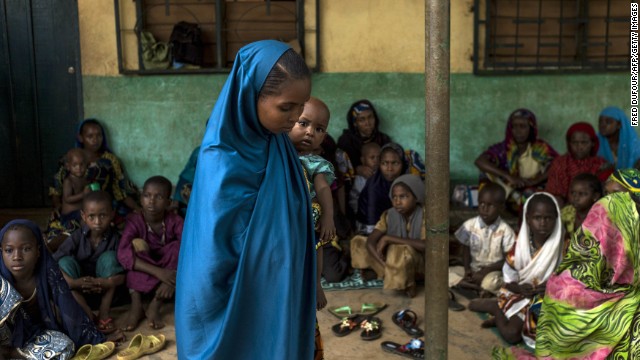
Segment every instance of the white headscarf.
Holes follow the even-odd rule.
[[[550,194],[546,192],[539,192],[528,198],[524,206],[523,218],[521,227],[517,237],[514,258],[514,265],[517,272],[517,278],[508,280],[505,276],[505,282],[512,282],[516,281],[520,284],[539,284],[545,282],[556,269],[562,258],[562,253],[564,233],[561,220],[559,207],[554,197]],[[555,206],[557,215],[555,226],[550,236],[534,258],[533,259],[530,251],[529,228],[526,219],[529,204],[532,198],[539,195],[543,195],[551,198]]]

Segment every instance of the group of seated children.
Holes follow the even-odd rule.
[[[529,197],[524,204],[522,221],[517,236],[498,214],[505,208],[505,192],[503,187],[494,183],[487,183],[480,191],[478,201],[478,216],[468,220],[456,231],[455,236],[463,246],[465,277],[456,285],[464,288],[477,290],[481,297],[470,302],[469,310],[490,313],[490,318],[483,322],[482,327],[496,327],[501,336],[511,345],[523,341],[529,348],[536,349],[537,325],[544,315],[545,293],[549,291],[548,282],[554,279],[554,296],[568,296],[579,306],[590,303],[592,295],[587,290],[579,291],[564,280],[553,278],[564,268],[571,266],[588,281],[604,281],[600,284],[588,282],[588,287],[610,286],[610,277],[589,279],[586,272],[588,263],[576,264],[576,259],[584,257],[587,253],[596,254],[595,250],[579,250],[584,246],[597,246],[592,242],[582,243],[584,235],[594,233],[603,249],[597,252],[616,252],[615,258],[607,261],[629,261],[616,258],[628,256],[614,249],[623,249],[613,229],[607,229],[613,219],[589,212],[604,195],[602,184],[596,175],[584,173],[576,176],[571,181],[567,204],[561,209],[554,195],[544,192],[538,192]],[[640,171],[635,169],[620,169],[614,171],[605,184],[606,194],[629,193],[640,204]],[[515,358],[528,359],[531,354],[515,349],[495,349],[494,358],[512,358],[513,353],[521,354]],[[619,239],[633,238],[640,241],[638,229],[615,227],[623,233]],[[626,215],[629,221],[638,223],[637,210]],[[608,208],[606,212],[617,212],[616,208]],[[587,251],[576,256],[576,251]],[[549,333],[547,338],[558,337]]]
[[[164,327],[160,311],[161,303],[173,297],[175,291],[177,263],[184,219],[168,210],[171,202],[172,183],[162,176],[153,176],[145,182],[142,191],[140,212],[128,215],[121,237],[113,223],[115,212],[111,195],[103,190],[84,192],[79,212],[83,223],[52,252],[36,224],[27,220],[15,220],[6,225],[0,234],[3,258],[0,268],[2,284],[0,291],[3,300],[2,317],[5,321],[0,326],[3,353],[11,357],[17,353],[24,357],[35,358],[38,352],[47,351],[67,359],[82,345],[103,343],[108,338],[114,341],[124,341],[124,334],[116,328],[110,311],[114,298],[128,293],[118,291],[125,282],[131,298],[131,307],[124,321],[124,331],[133,331],[145,315],[152,330]],[[143,310],[143,295],[150,298],[148,309]],[[97,316],[92,312],[95,307],[99,308]]]

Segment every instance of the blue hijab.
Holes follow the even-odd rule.
[[[87,118],[80,123],[77,128],[77,131],[75,139],[75,148],[84,148],[84,144],[79,141],[78,137],[81,133],[83,126],[88,123],[92,123],[98,125],[101,130],[103,138],[100,150],[104,152],[105,151],[112,152],[108,145],[107,137],[103,126],[97,119],[93,118]]]
[[[40,255],[34,271],[37,277],[36,294],[41,321],[34,321],[24,309],[19,308],[14,318],[11,342],[12,347],[21,348],[34,336],[45,330],[53,330],[62,332],[71,338],[77,348],[86,344],[97,344],[105,341],[105,336],[97,330],[96,326],[75,300],[57,264],[46,247],[40,230],[36,224],[29,220],[12,220],[0,230],[0,242],[6,234],[14,225],[20,225],[29,229],[36,238]],[[15,279],[2,260],[0,264],[0,275],[15,288]]]
[[[185,222],[178,267],[175,312],[178,355],[180,359],[311,359],[314,351],[315,311],[315,254],[310,201],[303,172],[296,152],[286,133],[272,134],[262,127],[257,116],[257,104],[259,92],[269,72],[288,48],[285,44],[275,41],[260,41],[245,46],[238,52],[231,72],[219,96],[207,126],[197,164],[195,177]]]
[[[619,141],[617,153],[617,163],[614,162],[613,154],[608,141],[606,137],[598,133],[598,138],[600,142],[600,146],[597,155],[605,159],[610,163],[615,163],[615,169],[633,168],[635,164],[640,158],[640,139],[635,131],[631,126],[630,122],[623,110],[617,107],[608,107],[601,111],[600,116],[604,116],[612,118],[621,123],[619,134]]]

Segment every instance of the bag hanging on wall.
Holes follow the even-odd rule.
[[[171,61],[171,50],[169,44],[162,42],[158,42],[150,32],[146,31],[140,31],[139,33],[142,50],[142,61],[145,69],[166,69],[170,67]]]
[[[172,46],[172,51],[173,59],[177,62],[201,66],[203,62],[203,50],[202,33],[200,28],[197,24],[181,21],[174,26],[170,38],[170,42]]]

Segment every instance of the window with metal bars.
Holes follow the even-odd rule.
[[[630,0],[474,0],[474,74],[597,72],[630,71]]]
[[[120,73],[129,74],[164,74],[229,72],[238,50],[243,46],[254,41],[266,39],[274,39],[286,42],[306,57],[317,58],[318,47],[305,46],[304,0],[114,0],[116,19],[116,37],[118,45],[118,60]],[[201,32],[203,61],[201,66],[195,66],[173,63],[166,69],[145,67],[143,59],[143,38],[140,32],[145,31],[145,41],[150,33],[156,41],[168,44],[174,26],[181,21],[197,24]],[[317,32],[312,25],[306,32]],[[316,64],[309,64],[312,68]]]

